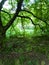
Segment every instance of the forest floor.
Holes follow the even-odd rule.
[[[11,60],[8,62],[11,63],[10,61],[13,59],[15,60],[16,64],[14,65],[21,65],[19,64],[24,65],[49,65],[49,37],[47,36],[37,36],[39,37],[35,36],[37,37],[28,38],[22,37],[20,37],[16,38],[18,37],[8,39],[5,41],[3,42],[5,42],[4,49],[3,49],[1,54],[0,55],[0,59],[1,59],[5,62],[7,62],[9,60],[10,57]],[[7,59],[8,59],[7,61],[4,60]],[[3,65],[5,65],[4,62]],[[7,64],[10,65],[12,64]]]

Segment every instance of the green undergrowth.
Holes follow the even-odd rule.
[[[32,37],[32,38],[26,38],[26,37],[13,37],[13,38],[11,37],[11,38],[7,38],[4,40],[4,45],[3,45],[3,48],[1,52],[1,54],[3,54],[4,56],[3,62],[5,62],[3,63],[4,65],[7,65],[8,64],[8,65],[12,65],[13,64],[13,65],[40,65],[41,62],[41,65],[44,65],[45,64],[45,65],[49,65],[47,63],[49,63],[49,37],[46,37],[46,36],[38,36],[38,37],[36,36],[36,37]],[[15,55],[15,53],[17,54]],[[48,62],[47,59],[48,59]],[[17,56],[15,57],[15,56]],[[12,54],[13,54],[13,55]],[[9,57],[8,57],[9,56]],[[5,60],[6,59],[6,60]],[[2,65],[2,64],[1,65]]]

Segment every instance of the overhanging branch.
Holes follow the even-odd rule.
[[[4,11],[6,10],[0,10],[3,12],[8,14],[9,16],[9,18],[11,18],[11,14],[9,14],[9,12]]]
[[[23,2],[23,0],[19,0],[16,11],[14,15],[7,24],[4,28],[5,28],[5,31],[9,28],[17,17],[20,11],[21,11],[21,7]]]
[[[30,20],[31,20],[32,23],[35,27],[35,29],[37,25],[38,25],[41,30],[44,31],[42,27],[39,25],[41,24],[35,24],[31,18],[27,16],[22,16],[18,15],[17,17],[26,18]]]
[[[44,22],[48,25],[48,23],[46,21],[48,20],[45,20],[35,15],[31,12],[27,10],[22,10],[21,8],[21,11],[24,11],[29,13],[35,17],[36,18]]]
[[[32,24],[35,25],[33,21],[30,17],[26,16],[22,16],[18,15],[17,17],[26,18],[30,20],[31,20]]]

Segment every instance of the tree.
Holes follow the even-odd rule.
[[[37,1],[35,0],[34,3],[30,3],[30,0],[15,0],[13,1],[13,0],[10,0],[9,3],[13,7],[10,10],[7,10],[3,8],[4,4],[6,2],[6,0],[3,0],[0,2],[0,49],[2,50],[0,52],[2,52],[4,48],[4,43],[3,43],[6,36],[6,32],[11,26],[13,27],[12,25],[15,25],[13,24],[16,19],[18,21],[18,20],[21,20],[22,26],[24,30],[24,22],[23,21],[25,21],[28,22],[29,21],[30,22],[31,21],[31,23],[34,25],[34,31],[36,32],[34,34],[37,34],[39,32],[43,34],[47,34],[47,35],[49,34],[48,32],[49,32],[49,22],[48,21],[49,21],[49,14],[46,13],[49,13],[49,8],[48,8],[49,3],[48,0],[47,1],[44,0],[44,1],[41,1],[41,0],[38,1],[38,0]],[[13,9],[15,10],[15,13],[11,13],[11,12]],[[21,18],[21,19],[17,19],[17,18]],[[8,17],[6,18],[6,16]],[[6,19],[8,20],[6,21]],[[13,47],[15,47],[15,45]],[[32,4],[30,5],[30,4]],[[16,5],[18,5],[16,6]],[[48,15],[46,16],[46,15]],[[35,18],[33,19],[33,18]],[[28,19],[26,20],[26,19]],[[30,4],[29,4],[30,3]],[[16,4],[16,5],[15,4]],[[15,8],[15,9],[14,9]],[[15,9],[16,9],[16,10]],[[37,13],[38,12],[38,13]],[[27,14],[27,15],[26,14]],[[5,21],[5,22],[4,22]],[[6,23],[5,22],[6,22]],[[40,35],[40,34],[39,35]]]

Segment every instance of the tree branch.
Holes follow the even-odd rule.
[[[6,10],[0,10],[3,12],[8,14],[9,16],[10,19],[12,17],[10,15],[12,14],[9,14],[9,12],[4,11]]]
[[[10,27],[18,15],[21,10],[21,5],[22,7],[23,0],[19,0],[17,7],[17,9],[14,15],[7,24],[4,28],[5,28],[5,31]]]
[[[18,15],[17,17],[25,18],[30,19],[33,25],[35,25],[36,28],[36,25],[37,25],[41,28],[39,29],[42,29],[39,24],[37,24],[35,24],[31,18],[27,16],[22,16]],[[3,10],[0,11],[7,13],[11,19],[11,16],[9,15],[12,15],[7,12]]]
[[[25,18],[30,19],[33,25],[35,25],[33,21],[30,17],[26,16],[22,16],[18,15],[17,17]]]
[[[36,18],[44,22],[48,25],[47,21],[46,23],[47,20],[41,18],[35,15],[31,12],[27,10],[22,10],[21,8],[21,11],[24,11],[29,13],[35,17]]]
[[[4,32],[4,28],[2,24],[1,15],[1,10],[6,0],[2,0],[0,4],[0,32],[3,33],[4,33],[3,30]]]
[[[35,27],[35,29],[37,25],[38,25],[41,30],[44,31],[42,27],[39,25],[41,24],[35,24],[31,18],[27,16],[22,16],[18,15],[17,17],[26,18],[30,20],[31,20],[32,23]]]
[[[2,32],[3,28],[1,17],[1,11],[0,13],[0,32]]]

